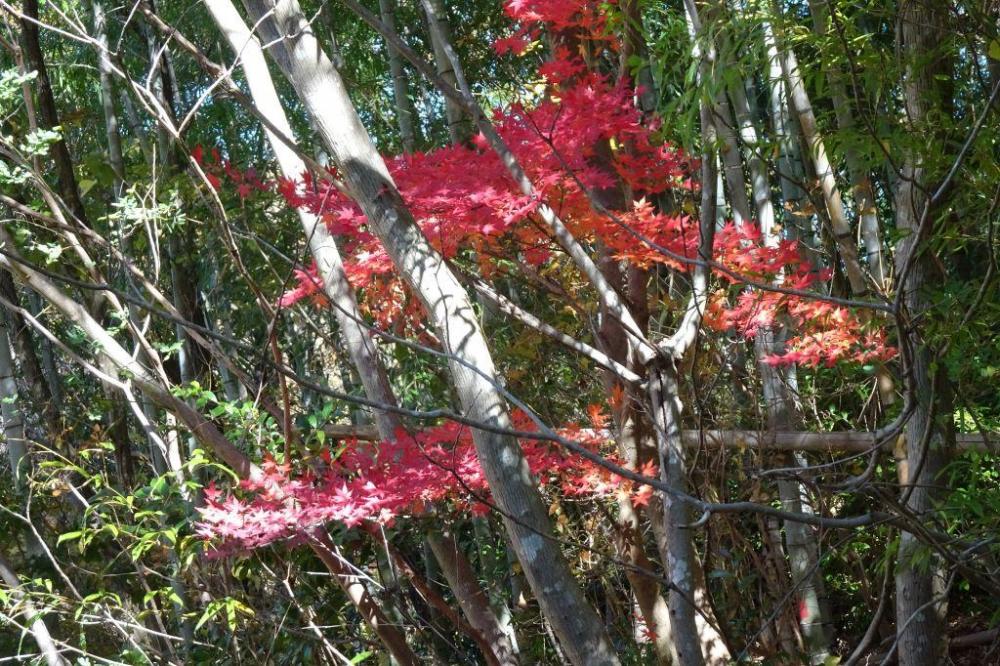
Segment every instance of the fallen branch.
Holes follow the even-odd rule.
[[[684,445],[689,448],[696,448],[703,445],[708,448],[715,448],[810,452],[819,453],[863,453],[869,451],[875,444],[872,433],[857,431],[827,432],[766,432],[743,430],[683,430],[682,437]],[[990,433],[985,436],[981,434],[956,434],[956,447],[959,452],[974,451],[1000,452],[1000,433]],[[374,425],[327,424],[323,429],[328,436],[339,439],[356,439],[366,441],[376,441],[381,439]],[[890,452],[895,442],[890,441],[882,444],[882,451]],[[606,434],[609,438],[613,435],[607,430]]]
[[[997,640],[1000,635],[1000,629],[994,628],[995,629],[986,630],[953,638],[949,642],[949,649],[965,649],[989,644]]]

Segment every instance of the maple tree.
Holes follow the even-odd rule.
[[[378,1],[260,0],[64,5],[28,1],[0,6],[0,246],[0,399],[2,410],[0,528],[13,537],[0,547],[0,652],[61,664],[72,658],[133,663],[358,662],[388,654],[396,663],[720,664],[746,660],[791,664],[895,658],[904,666],[933,666],[989,636],[996,580],[995,390],[995,240],[996,22],[975,3],[719,2],[649,3],[632,0]]]
[[[550,201],[578,238],[607,247],[616,259],[642,268],[660,264],[681,272],[690,272],[697,256],[698,228],[695,216],[659,211],[650,199],[667,190],[696,191],[691,174],[697,162],[657,136],[658,121],[642,117],[629,86],[588,69],[581,58],[560,47],[538,70],[547,86],[534,102],[519,102],[493,112],[493,122],[541,194],[533,199],[520,193],[501,160],[480,134],[470,143],[388,158],[389,171],[424,234],[447,259],[472,251],[482,278],[503,274],[512,254],[532,266],[545,266],[559,250],[533,215],[540,200]],[[209,494],[199,533],[222,541],[223,551],[265,545],[332,520],[351,528],[366,520],[385,521],[423,510],[427,504],[447,500],[483,511],[472,495],[486,490],[467,435],[452,423],[383,443],[365,465],[355,443],[321,474],[289,477],[290,466],[269,463],[266,483],[242,483],[253,499],[220,498],[217,490]],[[717,275],[725,285],[712,294],[704,324],[715,331],[732,329],[748,339],[780,320],[794,331],[782,352],[765,358],[772,365],[800,364],[806,366],[883,362],[895,355],[882,330],[864,325],[850,309],[806,296],[747,288],[746,281],[767,285],[779,277],[784,288],[805,292],[820,287],[832,274],[809,265],[801,242],[786,238],[775,246],[766,244],[756,224],[728,225],[716,232],[713,254]],[[284,179],[267,186],[252,168],[242,171],[214,150],[209,158],[196,146],[193,156],[206,167],[213,186],[221,187],[222,177],[241,197],[277,190],[289,206],[305,208],[322,220],[333,234],[345,239],[346,271],[375,327],[400,332],[417,331],[429,339],[421,308],[408,292],[377,238],[367,231],[363,212],[341,189],[334,169],[325,180],[304,173],[305,188]],[[584,30],[588,36],[607,40],[605,14],[596,5],[510,2],[505,11],[522,25],[513,36],[495,42],[498,53],[519,52],[543,30]],[[538,445],[526,449],[533,473],[543,480],[562,475],[562,491],[593,492],[601,470],[591,463],[571,463],[554,452],[541,457]],[[294,270],[298,284],[277,301],[284,308],[306,299],[327,308],[316,266]],[[592,193],[618,186],[640,198],[613,215],[594,209]],[[610,173],[596,154],[601,146],[611,146]],[[282,497],[273,497],[271,485],[281,488]]]

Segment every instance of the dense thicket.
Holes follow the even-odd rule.
[[[999,659],[1000,544],[998,280],[1000,7],[994,0],[506,0],[268,0],[0,2],[0,610],[0,663],[250,663],[895,664],[914,666]]]

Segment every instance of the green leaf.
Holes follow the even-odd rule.
[[[989,45],[988,50],[988,55],[991,59],[1000,61],[1000,41],[996,40],[992,40]]]
[[[210,602],[196,624],[194,630],[196,631],[202,627],[207,622],[220,612],[224,604],[224,600],[217,600]]]
[[[373,651],[364,651],[352,657],[349,663],[352,664],[357,664],[362,662],[366,660],[373,655]]]
[[[57,540],[57,545],[59,545],[66,541],[70,541],[79,539],[83,536],[84,532],[82,531],[70,531],[72,532],[67,532],[60,535]]]

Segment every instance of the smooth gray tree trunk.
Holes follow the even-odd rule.
[[[25,599],[20,602],[23,617],[27,620],[30,632],[47,666],[67,666],[69,662],[62,657],[46,625],[31,600]],[[11,590],[15,590],[20,586],[20,582],[11,564],[1,551],[0,553],[0,579]]]
[[[378,354],[373,337],[361,317],[353,289],[347,279],[335,239],[317,216],[300,208],[297,212],[322,280],[324,293],[330,299],[350,356],[369,399],[386,407],[394,407],[397,402]],[[284,176],[304,187],[302,177],[307,167],[293,148],[295,138],[269,75],[262,48],[229,0],[206,0],[206,4],[234,50],[242,55],[241,63],[255,104],[272,125],[265,130]],[[375,408],[376,425],[382,440],[394,439],[402,423],[397,414],[387,409]],[[453,590],[464,610],[476,608],[478,597],[484,596],[478,586],[469,586],[467,579],[465,584]],[[503,634],[497,619],[481,613],[469,618],[475,628],[486,635]],[[471,570],[462,553],[453,553],[449,561],[455,566]],[[500,646],[496,655],[502,663],[507,652]]]
[[[117,116],[115,110],[111,59],[108,51],[107,20],[103,4],[100,0],[94,0],[92,7],[95,38],[98,42],[97,62],[101,92],[101,104],[104,117],[106,138],[108,149],[109,163],[113,171],[115,180],[114,187],[115,198],[121,196],[125,175],[124,160]]]
[[[417,118],[412,102],[409,96],[409,81],[400,56],[397,50],[387,43],[385,45],[392,84],[395,113],[401,141],[404,152],[413,153],[415,149],[416,139],[414,124]],[[395,33],[395,2],[391,0],[379,0],[379,8],[381,20]]]
[[[458,82],[455,70],[446,50],[451,41],[446,6],[443,0],[422,0],[421,4],[424,10],[432,45],[435,65],[439,76],[453,88],[458,90]],[[450,142],[454,144],[462,144],[471,137],[471,124],[460,104],[445,94],[444,102]]]
[[[843,262],[851,289],[855,295],[865,294],[868,290],[865,274],[858,261],[856,244],[837,181],[835,171],[830,161],[808,93],[806,89],[794,50],[787,44],[776,43],[776,52],[784,77],[789,105],[796,115],[813,162],[835,241]]]
[[[452,379],[466,416],[495,428],[510,428],[511,423],[486,342],[467,293],[416,225],[358,117],[339,74],[320,47],[295,0],[247,0],[252,19],[258,21],[271,14],[261,25],[264,39],[275,44],[271,52],[318,127],[351,192],[400,273],[423,304],[448,356]],[[474,429],[473,436],[480,462],[524,570],[540,604],[572,661],[581,664],[618,664],[618,660],[596,614],[587,603],[552,537],[547,513],[517,440],[508,435]]]
[[[28,448],[25,433],[24,417],[21,411],[7,326],[4,320],[0,317],[0,408],[3,420],[3,442],[11,468],[15,489],[19,492],[24,488],[27,480],[27,456]]]

